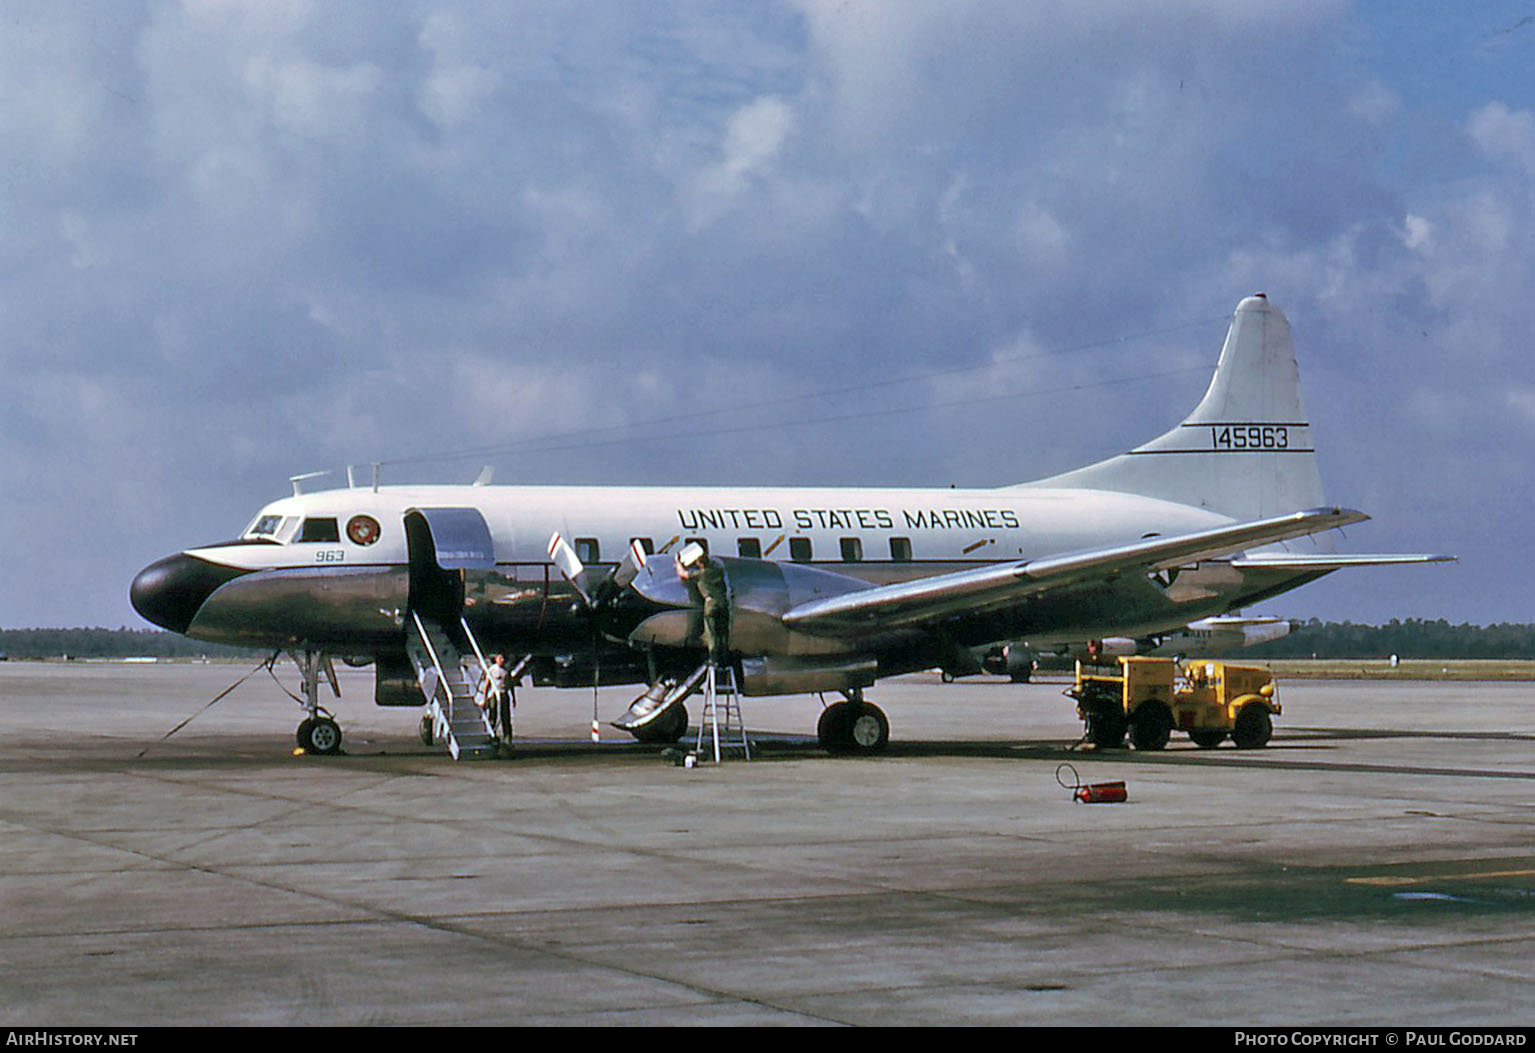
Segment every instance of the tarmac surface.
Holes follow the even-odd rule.
[[[293,755],[298,710],[261,671],[211,708],[202,708],[249,666],[9,663],[0,665],[0,999],[5,1026],[432,1024],[1139,1024],[1431,1026],[1530,1025],[1535,1010],[1535,686],[1527,684],[1287,682],[1273,742],[1264,751],[1198,750],[1179,734],[1163,753],[1068,751],[1081,732],[1061,685],[903,678],[870,693],[893,723],[890,751],[877,759],[832,759],[814,745],[815,699],[745,700],[758,757],[689,771],[605,725],[600,746],[589,743],[592,691],[522,690],[516,758],[458,765],[416,737],[417,711],[374,707],[370,671],[343,671],[343,757]],[[1127,780],[1127,804],[1078,806],[1055,777],[1066,761],[1087,781]],[[615,719],[636,691],[603,689],[601,717]]]

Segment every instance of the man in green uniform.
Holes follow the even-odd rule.
[[[691,543],[683,548],[676,557],[678,575],[692,594],[696,594],[702,609],[702,636],[711,662],[718,666],[728,661],[730,612],[727,587],[723,565],[710,559],[701,546]]]

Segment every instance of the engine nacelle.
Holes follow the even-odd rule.
[[[741,691],[749,696],[843,692],[870,686],[876,681],[877,663],[873,658],[852,657],[840,660],[831,658],[811,660],[774,656],[743,658],[740,664],[742,678]]]
[[[848,576],[798,564],[729,557],[712,557],[723,569],[730,612],[729,650],[742,654],[787,657],[846,655],[848,647],[841,639],[791,630],[782,622],[782,614],[799,604],[869,588],[869,583]],[[647,602],[669,608],[647,616],[629,634],[629,642],[641,646],[695,648],[703,646],[702,610],[684,582],[678,578],[671,560],[653,559],[634,582],[634,588]]]

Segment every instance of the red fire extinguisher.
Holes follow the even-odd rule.
[[[1073,799],[1077,802],[1086,804],[1101,803],[1121,803],[1127,801],[1127,790],[1125,781],[1117,781],[1089,784],[1083,784],[1075,768],[1069,764],[1061,764],[1056,771],[1057,783],[1064,788],[1072,790]],[[1069,786],[1061,777],[1063,770],[1070,770],[1073,782]]]

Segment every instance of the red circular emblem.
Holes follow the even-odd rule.
[[[346,527],[347,536],[351,541],[360,546],[367,546],[376,542],[382,533],[379,523],[373,517],[366,515],[356,515],[349,520]]]

